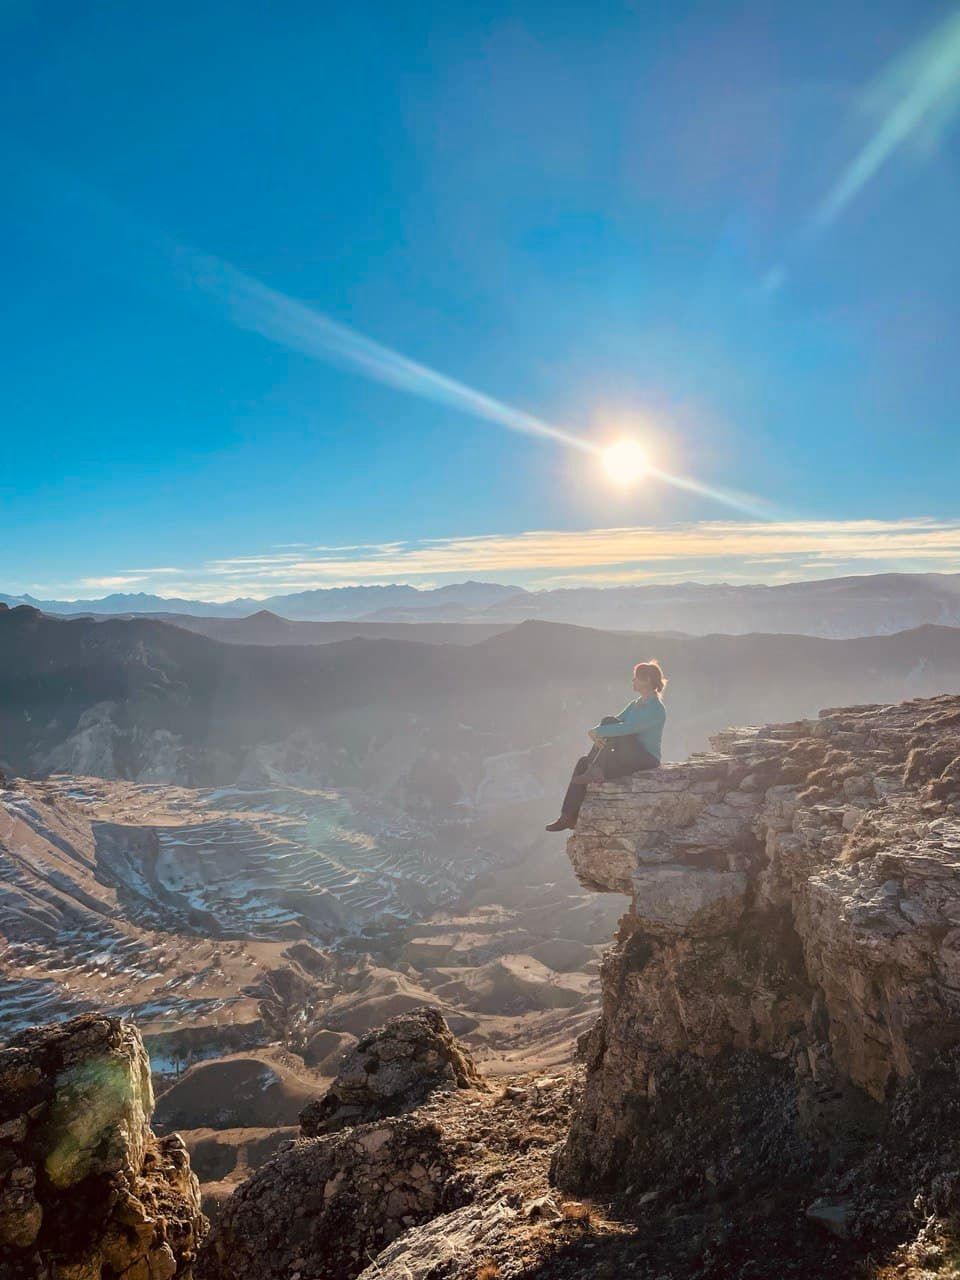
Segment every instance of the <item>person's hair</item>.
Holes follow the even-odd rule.
[[[645,662],[639,663],[634,667],[633,675],[635,680],[643,675],[650,679],[656,693],[660,693],[666,688],[667,680],[657,659],[651,658]]]

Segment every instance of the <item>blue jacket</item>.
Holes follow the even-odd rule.
[[[607,739],[635,735],[643,747],[659,761],[661,757],[662,737],[666,716],[664,705],[657,694],[644,699],[637,699],[630,703],[620,712],[616,723],[596,725],[594,731],[600,738]]]

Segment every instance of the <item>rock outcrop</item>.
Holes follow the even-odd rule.
[[[301,1112],[301,1138],[256,1173],[225,1203],[203,1255],[199,1274],[207,1280],[230,1280],[240,1274],[252,1280],[285,1280],[294,1274],[344,1280],[359,1274],[382,1249],[408,1229],[458,1207],[466,1197],[470,1179],[459,1175],[457,1138],[428,1114],[409,1114],[433,1095],[460,1091],[487,1092],[470,1056],[461,1048],[437,1010],[427,1007],[396,1016],[362,1038],[348,1053],[329,1091]]]
[[[384,1247],[408,1229],[462,1203],[453,1152],[438,1124],[405,1115],[319,1138],[298,1141],[260,1169],[226,1201],[202,1255],[198,1273],[205,1280],[289,1280],[293,1276],[346,1280],[358,1275]]]
[[[514,1078],[498,1090],[437,1092],[414,1114],[420,1121],[438,1123],[457,1161],[456,1188],[463,1201],[459,1206],[411,1227],[371,1259],[357,1280],[488,1280],[536,1276],[558,1280],[569,1273],[553,1268],[553,1256],[558,1249],[563,1252],[584,1233],[575,1216],[562,1213],[561,1198],[551,1191],[547,1179],[550,1153],[568,1128],[571,1106],[570,1076],[566,1074]],[[589,1249],[571,1274],[581,1277],[593,1272],[581,1264],[592,1261]],[[539,1271],[546,1259],[549,1270]]]
[[[117,1019],[89,1015],[22,1033],[0,1051],[0,1277],[5,1280],[98,1280],[101,1276],[127,1280],[169,1280],[175,1276],[188,1277],[206,1224],[200,1212],[199,1187],[180,1137],[155,1138],[148,1124],[153,1103],[148,1060],[138,1031]]]
[[[301,1130],[304,1137],[317,1137],[351,1126],[410,1111],[436,1089],[463,1088],[482,1089],[486,1088],[470,1057],[457,1042],[439,1011],[428,1006],[395,1016],[360,1039],[347,1053],[334,1081],[323,1097],[308,1105],[300,1115]]]
[[[815,1231],[826,1228],[858,1250],[916,1231],[928,1216],[960,1210],[960,1137],[936,1118],[957,1113],[960,1096],[960,698],[826,711],[815,721],[725,732],[714,740],[716,752],[591,790],[567,849],[582,884],[633,899],[602,969],[603,1015],[580,1045],[587,1065],[585,1096],[553,1170],[560,1186],[700,1203],[693,1248],[703,1259],[752,1233],[754,1256],[767,1259],[752,1275],[775,1274],[777,1250],[797,1261]]]

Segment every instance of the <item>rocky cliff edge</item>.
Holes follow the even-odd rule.
[[[639,1204],[681,1197],[700,1206],[687,1233],[702,1258],[748,1232],[800,1257],[811,1222],[846,1240],[880,1241],[955,1213],[960,1202],[960,1148],[953,1121],[960,1108],[960,697],[824,711],[818,720],[727,731],[713,739],[714,752],[591,790],[567,850],[581,882],[592,889],[629,895],[631,904],[603,966],[603,1015],[580,1045],[588,1068],[584,1098],[554,1168],[561,1187],[616,1191]]]

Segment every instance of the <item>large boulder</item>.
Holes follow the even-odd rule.
[[[371,1259],[405,1231],[463,1203],[453,1152],[437,1123],[414,1116],[400,1116],[319,1138],[300,1140],[260,1169],[227,1200],[203,1250],[197,1274],[204,1280],[289,1280],[293,1277],[350,1280],[366,1268]]]
[[[120,1019],[85,1014],[68,1022],[32,1029],[16,1037],[0,1053],[0,1279],[5,1280],[98,1280],[102,1275],[134,1280],[168,1280],[175,1276],[188,1277],[206,1225],[200,1210],[199,1187],[178,1134],[158,1141],[148,1124],[153,1103],[148,1059],[138,1032]]]
[[[409,1229],[461,1205],[469,1192],[470,1179],[458,1171],[463,1136],[445,1132],[441,1117],[445,1102],[461,1097],[461,1091],[487,1089],[468,1054],[461,1048],[437,1010],[425,1007],[393,1017],[350,1049],[330,1090],[301,1113],[301,1139],[258,1170],[225,1204],[204,1249],[199,1271],[204,1280],[288,1280],[292,1275],[347,1280],[359,1274],[383,1248]],[[433,1112],[414,1110],[429,1101]]]
[[[335,1132],[349,1126],[411,1111],[436,1089],[482,1089],[486,1088],[469,1054],[458,1043],[438,1010],[426,1006],[391,1018],[384,1025],[364,1035],[346,1055],[335,1080],[325,1095],[308,1105],[300,1114],[302,1134],[308,1138]]]

